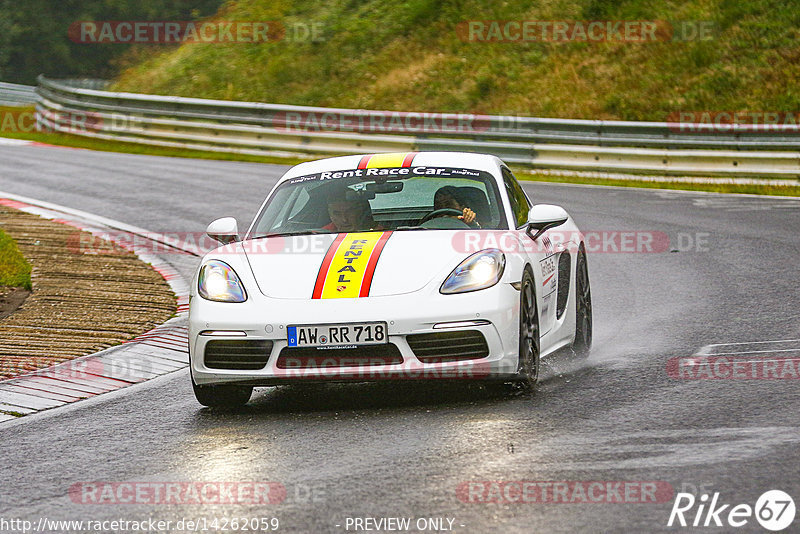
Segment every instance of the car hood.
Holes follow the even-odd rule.
[[[246,241],[242,244],[253,274],[262,293],[268,297],[290,299],[332,298],[351,296],[382,296],[402,294],[420,290],[435,278],[444,278],[467,254],[454,245],[454,231],[425,230],[421,231],[373,232],[362,234],[330,234],[307,236],[272,237]],[[353,262],[354,268],[348,268],[343,254],[348,247],[358,249],[357,239],[365,241],[362,257]],[[361,293],[354,294],[340,280],[360,285]],[[320,285],[325,287],[323,294]]]

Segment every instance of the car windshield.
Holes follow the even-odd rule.
[[[249,238],[266,237],[276,235],[394,230],[452,230],[472,228],[489,229],[508,229],[506,218],[494,176],[487,172],[460,168],[442,167],[412,167],[404,168],[359,169],[316,173],[288,179],[275,190],[257,217]]]

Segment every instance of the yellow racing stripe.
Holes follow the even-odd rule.
[[[361,232],[359,233],[347,233],[339,243],[327,267],[327,272],[320,272],[318,276],[325,277],[320,295],[313,297],[322,299],[341,298],[357,298],[361,296],[367,296],[377,258],[390,232]],[[365,284],[366,278],[366,291],[362,293],[362,288]],[[371,262],[374,254],[376,256]]]
[[[358,167],[359,169],[372,168],[383,168],[406,167],[410,167],[418,152],[406,152],[404,153],[383,153],[363,156],[360,161]]]
[[[384,154],[376,154],[371,157],[367,166],[367,168],[384,168],[401,167],[404,159],[408,153],[386,153]]]

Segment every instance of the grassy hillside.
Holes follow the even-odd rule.
[[[800,106],[800,10],[795,3],[778,0],[699,0],[677,1],[552,0],[539,3],[515,0],[488,7],[480,0],[233,0],[216,15],[219,20],[279,20],[288,25],[318,23],[323,30],[321,42],[283,42],[262,44],[187,44],[179,48],[138,50],[137,65],[121,74],[115,88],[137,92],[355,108],[500,113],[551,117],[662,120],[676,110],[768,110],[797,112]],[[711,20],[715,28],[710,40],[637,43],[535,42],[476,43],[463,41],[455,32],[459,21],[500,20]]]

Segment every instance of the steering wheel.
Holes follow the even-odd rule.
[[[434,210],[423,217],[417,224],[421,225],[430,220],[437,217],[448,215],[462,216],[463,212],[459,210],[451,208],[442,208]]]

